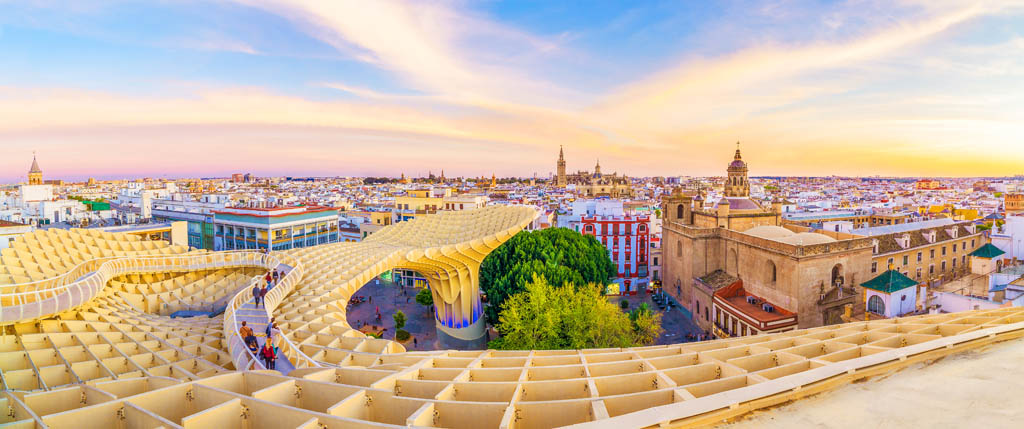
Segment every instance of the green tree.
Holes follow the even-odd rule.
[[[480,269],[480,287],[487,294],[488,304],[485,310],[488,320],[493,324],[497,323],[500,309],[507,298],[525,290],[525,286],[537,275],[542,275],[551,285],[562,286],[568,284],[579,285],[598,284],[602,293],[606,284],[616,273],[616,267],[609,257],[607,249],[592,236],[585,235],[566,228],[550,228],[545,230],[518,233],[493,251],[484,260]]]
[[[425,287],[416,294],[415,299],[416,302],[424,306],[429,306],[433,305],[433,299],[432,294],[428,287]]]
[[[662,315],[651,311],[647,303],[642,303],[641,305],[629,312],[628,317],[632,325],[634,336],[634,342],[638,345],[651,345],[662,334],[663,330],[661,325]]]
[[[503,304],[497,329],[502,336],[489,344],[490,348],[511,350],[534,349],[570,349],[624,347],[637,345],[633,324],[628,317],[599,292],[603,285],[591,284],[578,287],[555,287],[548,283],[542,275],[534,275],[533,280],[525,285],[525,290],[512,296]]]
[[[396,330],[400,330],[405,326],[407,319],[406,315],[400,309],[393,314],[393,319],[395,323]]]

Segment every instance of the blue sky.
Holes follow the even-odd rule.
[[[243,170],[259,174],[399,175],[441,170],[463,176],[550,174],[559,145],[565,145],[571,169],[587,169],[600,156],[604,168],[634,175],[721,175],[736,140],[742,141],[754,174],[861,174],[954,176],[1021,173],[1024,127],[1024,2],[930,1],[838,1],[440,1],[141,1],[19,2],[0,0],[0,139],[5,155],[0,161],[0,183],[22,180],[34,149],[48,175],[72,179],[86,177],[222,175]]]

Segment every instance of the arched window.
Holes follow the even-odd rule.
[[[776,265],[771,261],[767,261],[768,269],[768,283],[772,285],[776,284],[777,278],[777,270]]]
[[[585,233],[594,233],[594,226],[589,224],[587,225],[584,227]]]
[[[877,295],[872,295],[868,301],[868,311],[874,313],[881,315],[885,315],[885,305],[882,299]]]
[[[844,284],[843,273],[843,268],[841,264],[838,264],[833,267],[831,274],[831,286],[838,286]],[[890,264],[892,263],[890,259]]]
[[[676,218],[679,219],[683,219],[684,215],[684,209],[682,204],[678,205],[677,206],[677,211]]]

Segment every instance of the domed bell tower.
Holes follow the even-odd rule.
[[[747,174],[748,170],[747,164],[742,159],[739,147],[739,142],[737,142],[737,148],[734,156],[734,160],[730,163],[727,169],[727,181],[725,187],[725,196],[730,197],[745,198],[749,197],[750,191],[750,187]]]

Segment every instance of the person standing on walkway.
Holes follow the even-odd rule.
[[[279,280],[280,276],[279,272],[275,269],[272,273],[273,278],[275,285]]]
[[[265,333],[268,339],[271,337],[273,324],[274,326],[276,319],[276,318],[272,317],[267,325],[266,330],[265,328]]]
[[[266,305],[265,301],[268,290],[268,286],[264,286],[260,291],[260,298],[263,302],[264,306],[266,309]]]
[[[276,337],[280,335],[281,331],[278,327],[276,322],[272,322],[269,326],[268,339],[271,338]]]
[[[262,294],[261,293],[261,289],[258,283],[258,281],[254,286],[253,291],[252,289],[253,296],[255,300],[255,307],[258,308]]]
[[[255,341],[254,331],[249,327],[247,325],[246,321],[242,321],[242,325],[239,330],[239,334],[245,342]]]
[[[276,353],[269,340],[265,342],[263,347],[260,351],[260,356],[264,361],[266,369],[275,369],[276,357]]]

